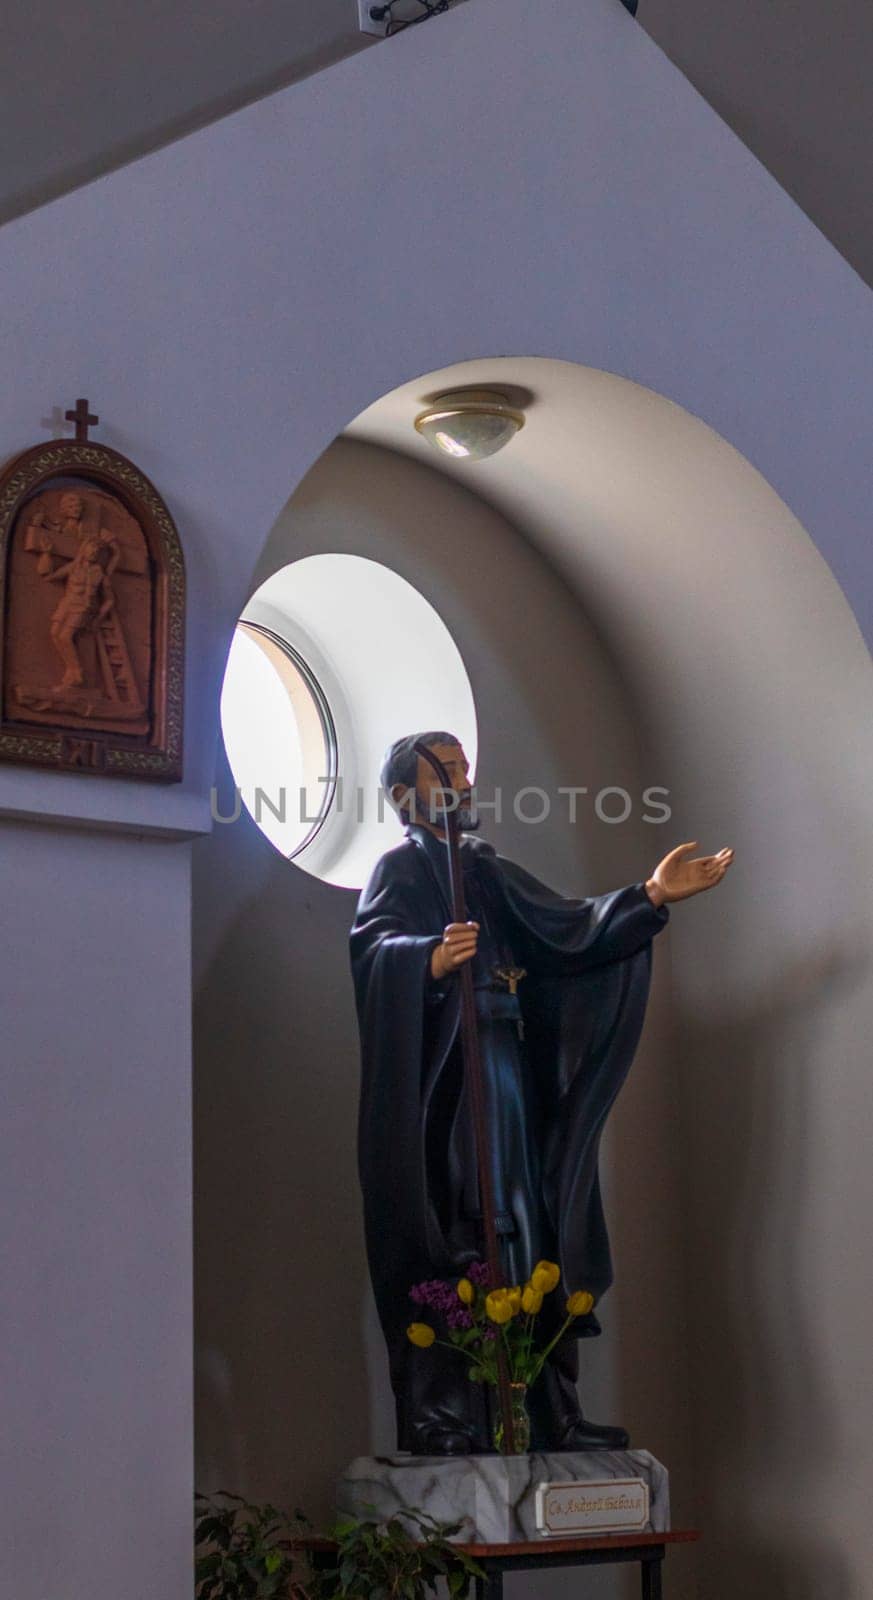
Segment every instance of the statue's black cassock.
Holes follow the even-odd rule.
[[[611,1261],[597,1172],[600,1132],[633,1058],[643,1021],[650,976],[651,940],[669,918],[667,910],[654,908],[641,883],[591,900],[571,900],[558,895],[475,836],[466,835],[461,848],[469,915],[482,925],[474,974],[499,1228],[508,1277],[522,1280],[541,1256],[559,1261],[567,1291],[585,1287],[599,1297],[612,1281]],[[381,858],[360,898],[350,942],[363,1053],[359,1153],[369,1265],[397,1397],[399,1448],[428,1451],[427,1429],[463,1422],[475,1435],[482,1430],[471,1411],[463,1366],[452,1352],[416,1351],[406,1341],[410,1286],[424,1278],[460,1276],[483,1252],[476,1212],[479,1188],[464,1093],[459,1034],[460,995],[456,979],[437,986],[430,977],[430,956],[451,916],[447,846],[429,830],[413,825],[402,843]],[[542,1445],[556,1445],[555,1433],[574,1408],[575,1343],[556,1352],[553,1388],[539,1429]],[[514,1000],[493,973],[514,964],[527,969]],[[599,1331],[593,1315],[576,1333]]]

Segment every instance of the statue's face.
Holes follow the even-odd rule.
[[[62,495],[59,504],[59,509],[62,516],[77,520],[81,517],[83,509],[83,503],[79,495],[74,492],[69,492]]]
[[[432,745],[433,753],[446,769],[450,786],[459,798],[458,815],[461,828],[469,829],[478,827],[478,819],[473,817],[470,810],[471,795],[469,776],[469,765],[463,749],[458,743]],[[443,833],[443,807],[440,792],[442,784],[431,766],[419,755],[417,770],[416,790],[418,799],[420,821],[434,827],[438,832]]]

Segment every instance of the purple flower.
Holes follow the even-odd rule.
[[[456,1289],[452,1283],[444,1280],[428,1280],[413,1287],[410,1291],[410,1297],[415,1305],[424,1306],[445,1316],[458,1304]]]
[[[446,1320],[450,1329],[470,1329],[473,1325],[473,1318],[470,1311],[458,1301],[455,1306],[446,1312]]]
[[[450,1329],[468,1329],[473,1326],[473,1318],[469,1309],[459,1300],[456,1283],[450,1281],[434,1279],[425,1281],[412,1287],[409,1293],[410,1300],[417,1306],[426,1308],[442,1317]]]

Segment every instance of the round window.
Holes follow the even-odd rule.
[[[261,830],[286,857],[294,857],[312,841],[328,814],[336,788],[336,737],[328,703],[309,667],[288,642],[264,626],[242,620],[235,630],[227,662],[221,698],[221,720],[228,759],[243,803]]]
[[[477,729],[472,689],[461,656],[446,626],[429,601],[405,579],[380,563],[348,553],[325,553],[303,557],[276,570],[252,596],[237,627],[228,660],[220,708],[227,755],[239,797],[233,811],[238,817],[242,805],[268,839],[299,867],[324,881],[346,887],[361,887],[381,854],[402,838],[402,825],[382,793],[379,777],[384,752],[392,740],[419,729],[448,729],[460,737],[472,766],[476,763]]]

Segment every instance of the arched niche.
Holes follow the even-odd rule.
[[[326,548],[382,561],[420,588],[448,625],[469,670],[480,721],[479,773],[505,786],[624,786],[637,799],[650,784],[670,791],[671,823],[606,825],[581,801],[576,826],[556,802],[548,827],[528,827],[511,815],[485,829],[506,852],[570,891],[602,890],[643,875],[670,844],[689,837],[737,846],[738,862],[720,896],[678,909],[659,952],[645,1041],[609,1134],[606,1172],[619,1278],[605,1311],[609,1337],[586,1355],[584,1398],[592,1413],[619,1416],[672,1463],[678,1515],[690,1520],[700,1482],[708,1484],[703,1513],[726,1565],[765,1554],[764,1572],[792,1571],[788,1541],[757,1544],[750,1517],[736,1543],[736,1476],[758,1487],[767,1443],[802,1489],[799,1390],[830,1451],[855,1397],[838,1383],[833,1343],[803,1296],[810,1263],[853,1335],[859,1364],[869,1336],[861,1242],[834,1255],[831,1229],[851,1204],[868,1203],[866,1037],[873,1019],[865,978],[873,932],[868,904],[871,661],[846,599],[805,530],[753,466],[694,416],[642,386],[574,363],[510,357],[433,371],[370,406],[313,465],[274,526],[252,582]],[[290,1256],[289,1284],[274,1295],[271,1328],[251,1366],[245,1308],[221,1304],[227,1236],[201,1260],[205,1469],[238,1469],[269,1490],[282,1463],[285,1415],[308,1415],[312,1393],[333,1394],[337,1432],[322,1423],[323,1460],[312,1465],[313,1492],[323,1492],[344,1451],[391,1446],[381,1349],[367,1306],[354,1160],[356,1041],[344,946],[354,895],[303,879],[243,822],[197,846],[195,909],[204,1214],[217,1204],[230,1158],[237,1204],[231,1254],[247,1249],[259,1217]],[[445,470],[407,425],[424,394],[486,377],[523,385],[532,396],[525,430],[502,454],[469,470]],[[317,1256],[320,1280],[354,1307],[357,1352],[324,1331],[322,1302],[293,1292]],[[235,1154],[233,1112],[245,1083],[270,1126],[256,1174]],[[268,1278],[273,1245],[248,1257],[250,1311]],[[287,1353],[293,1340],[309,1350],[305,1393]],[[258,1461],[237,1454],[255,1417]],[[216,1409],[216,1372],[233,1400]],[[261,1142],[265,1123],[249,1115],[249,1138]],[[824,1537],[809,1560],[834,1557]]]

